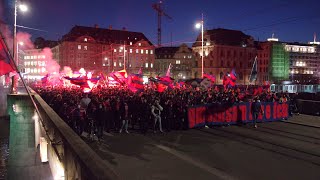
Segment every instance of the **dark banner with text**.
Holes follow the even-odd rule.
[[[196,106],[188,108],[188,122],[189,128],[200,127],[206,125],[218,125],[229,124],[244,123],[251,122],[253,119],[251,109],[251,103],[238,103],[240,104],[233,105],[211,104],[203,106]],[[288,118],[289,105],[286,103],[271,102],[269,103],[262,103],[262,108],[265,114],[260,114],[257,121],[259,122],[263,122],[276,121]]]

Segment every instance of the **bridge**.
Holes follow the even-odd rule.
[[[162,133],[142,135],[133,129],[130,134],[104,133],[103,141],[99,143],[85,138],[81,138],[73,132],[55,112],[43,101],[41,97],[34,93],[33,96],[39,109],[39,114],[35,113],[33,105],[27,95],[8,95],[8,104],[10,119],[10,148],[8,160],[8,170],[7,175],[8,179],[152,179],[262,179],[320,179],[320,161],[320,116],[300,115],[280,122],[260,123],[257,129],[253,128],[250,124],[239,126],[217,127]]]

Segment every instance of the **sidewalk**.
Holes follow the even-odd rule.
[[[300,125],[313,127],[318,128],[320,128],[320,117],[318,116],[314,116],[301,114],[299,115],[295,115],[287,120],[283,120],[283,122],[295,124],[299,124]]]

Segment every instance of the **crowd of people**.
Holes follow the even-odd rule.
[[[49,86],[45,87],[34,87],[34,89],[58,114],[64,121],[80,135],[84,132],[90,133],[93,129],[101,139],[104,131],[109,132],[129,133],[129,129],[135,129],[145,134],[151,129],[154,133],[175,130],[187,129],[187,111],[189,106],[217,103],[232,105],[236,103],[253,101],[252,88],[246,89],[235,88],[231,89],[216,88],[203,89],[188,87],[189,88],[167,90],[161,93],[152,88],[146,88],[143,92],[135,93],[124,87],[105,87],[99,86],[95,88],[89,93],[84,93],[79,87],[60,87],[58,86],[54,87]],[[287,93],[275,94],[266,89],[258,95],[254,96],[262,102],[272,102],[276,101],[285,102],[291,99]]]

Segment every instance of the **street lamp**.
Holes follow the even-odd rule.
[[[14,17],[14,32],[13,36],[14,41],[13,48],[13,56],[14,60],[19,68],[19,63],[17,55],[17,40],[16,36],[17,32],[16,33],[17,19],[17,9],[18,7],[21,12],[26,12],[28,9],[26,5],[22,4],[18,4],[18,0],[15,0]],[[12,86],[11,93],[17,93],[16,88],[17,90],[17,79],[18,79],[17,75],[14,75],[12,81]],[[20,73],[19,70],[20,69],[17,69],[17,73]]]
[[[203,79],[204,71],[204,50],[203,41],[204,33],[203,29],[204,23],[203,19],[203,15],[202,13],[202,18],[201,22],[198,23],[194,26],[198,29],[200,29],[201,26],[202,40],[201,39],[202,44],[201,42],[202,45],[202,54],[201,52],[202,60],[202,77]]]

